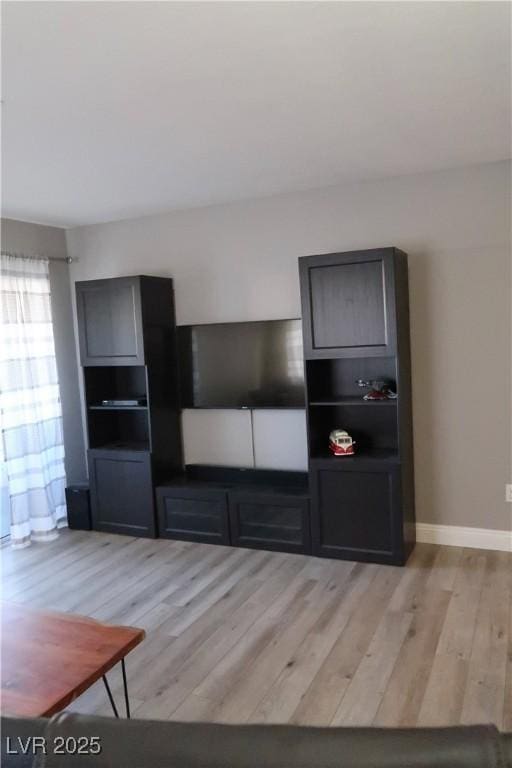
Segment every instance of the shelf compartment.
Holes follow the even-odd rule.
[[[360,387],[356,383],[358,379],[369,380],[388,380],[392,389],[396,392],[396,363],[395,358],[381,357],[366,357],[353,359],[333,359],[311,360],[306,361],[306,371],[308,394],[310,404],[315,403],[346,401],[351,404],[362,402],[373,405],[377,402],[387,404],[396,401],[361,401],[368,390]]]
[[[394,453],[398,452],[398,412],[396,407],[383,407],[370,403],[365,407],[346,405],[337,405],[309,408],[310,456],[324,455],[328,452],[329,436],[330,432],[337,429],[346,430],[356,443],[355,449],[357,453],[364,453],[382,450]],[[342,461],[347,457],[341,457]]]
[[[145,366],[99,366],[85,368],[84,372],[88,406],[93,407],[100,405],[102,400],[109,399],[132,399],[147,397],[147,378]]]
[[[143,451],[151,448],[148,409],[114,408],[106,408],[100,407],[88,409],[88,422],[89,444],[90,448],[98,448],[118,444],[129,444],[144,445]]]

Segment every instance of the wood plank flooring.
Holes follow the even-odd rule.
[[[102,620],[139,626],[147,631],[147,639],[126,658],[133,715],[163,719],[342,725],[422,726],[488,722],[512,732],[512,554],[419,544],[405,568],[318,559],[305,556],[64,530],[56,541],[17,551],[2,547],[3,600],[85,614]],[[72,710],[86,713],[112,714],[101,682],[73,703]],[[121,673],[115,669],[109,676],[114,694],[121,702]]]

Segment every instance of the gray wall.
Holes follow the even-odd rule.
[[[66,475],[69,483],[82,481],[86,478],[84,441],[81,417],[78,381],[78,376],[73,329],[73,322],[69,274],[69,264],[63,262],[50,262],[50,282],[56,356],[58,369],[63,418]],[[63,229],[39,225],[7,219],[1,219],[1,245],[3,250],[28,255],[40,255],[64,259],[67,255],[65,233]]]
[[[73,229],[67,232],[68,252],[81,260],[70,268],[72,281],[142,273],[173,276],[175,283],[178,323],[249,320],[300,316],[297,257],[308,254],[395,245],[409,252],[417,510],[419,521],[510,530],[510,507],[504,500],[505,483],[511,479],[510,191],[510,164],[498,163],[462,169],[343,186]],[[276,434],[281,432],[278,416],[272,420]]]

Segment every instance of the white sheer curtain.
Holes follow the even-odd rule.
[[[28,546],[32,540],[50,540],[57,536],[57,528],[66,525],[64,451],[61,406],[54,343],[50,297],[49,265],[47,261],[18,257],[2,254],[0,260],[1,335],[0,342],[0,423],[2,443],[0,458],[4,463],[2,475],[8,491],[3,494],[3,506],[8,505],[7,514],[10,520],[11,543],[14,548]]]

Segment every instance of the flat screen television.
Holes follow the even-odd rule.
[[[303,408],[305,403],[302,334],[300,319],[178,326],[178,334],[182,407],[189,408]]]

